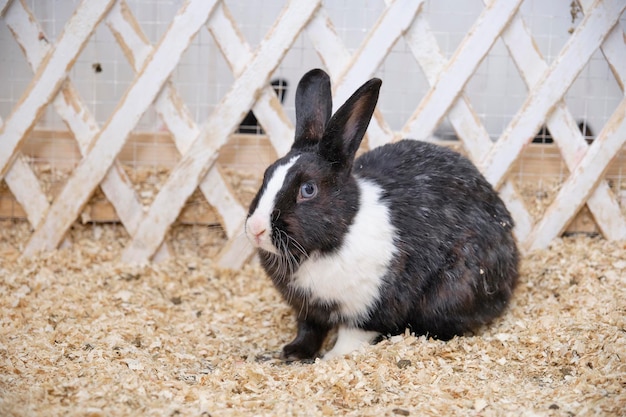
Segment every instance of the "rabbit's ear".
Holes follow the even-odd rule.
[[[295,141],[291,149],[303,148],[317,144],[322,137],[327,123],[330,118],[332,110],[332,104],[330,78],[322,69],[315,69],[306,73],[302,78],[297,86],[295,102],[296,114]]]
[[[319,154],[337,168],[350,172],[354,158],[367,129],[376,106],[382,81],[377,78],[373,78],[364,84],[340,107],[329,122],[319,145]]]

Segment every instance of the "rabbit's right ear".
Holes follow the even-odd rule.
[[[332,109],[331,86],[329,77],[322,69],[313,69],[305,74],[300,81],[297,87],[295,100],[296,116],[295,140],[292,149],[305,148],[318,143],[324,133],[326,125],[331,116]]]

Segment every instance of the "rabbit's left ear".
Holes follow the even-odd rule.
[[[332,111],[332,104],[330,78],[322,69],[315,69],[306,73],[302,78],[297,86],[295,102],[296,114],[295,140],[292,149],[301,149],[318,143],[322,136]]]
[[[373,78],[361,86],[336,112],[328,123],[322,139],[319,144],[319,154],[336,168],[350,172],[354,158],[367,129],[376,106],[382,81],[377,78]]]

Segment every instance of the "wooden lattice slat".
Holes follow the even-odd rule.
[[[234,19],[224,4],[222,2],[217,8],[209,21],[207,26],[236,78],[240,75],[253,55],[249,46],[245,41],[242,34],[238,30]],[[278,155],[284,155],[289,149],[293,140],[294,130],[292,125],[274,91],[271,86],[266,86],[252,109],[263,127]]]
[[[125,1],[81,2],[56,42],[51,44],[23,1],[0,0],[0,13],[20,45],[35,76],[8,118],[0,124],[0,173],[36,229],[23,254],[56,248],[96,187],[100,185],[132,239],[123,256],[126,261],[141,262],[166,256],[165,234],[196,187],[217,212],[229,240],[217,258],[222,266],[238,267],[252,253],[243,233],[245,210],[231,192],[215,163],[218,153],[247,111],[252,108],[279,156],[288,151],[294,134],[292,125],[268,81],[296,38],[305,30],[333,80],[334,102],[338,106],[364,81],[375,74],[399,39],[403,37],[431,87],[401,131],[393,132],[378,109],[367,133],[371,148],[404,137],[427,139],[446,115],[468,153],[500,192],[516,221],[516,235],[525,249],[542,247],[559,235],[585,203],[589,208],[603,234],[610,239],[626,239],[626,218],[603,176],[609,164],[626,142],[626,99],[622,101],[591,146],[586,143],[562,96],[599,47],[623,92],[626,81],[626,38],[618,19],[626,8],[623,0],[580,0],[585,17],[550,67],[543,59],[518,11],[522,0],[483,0],[485,8],[449,61],[442,53],[422,9],[423,1],[386,0],[387,5],[356,51],[351,55],[341,40],[320,0],[308,2],[289,1],[257,50],[252,51],[223,1],[186,0],[158,44],[151,45]],[[68,72],[92,32],[103,18],[137,75],[105,125],[100,128],[68,77]],[[463,89],[498,37],[502,39],[529,90],[528,98],[494,145]],[[116,157],[143,113],[151,104],[169,131],[181,158],[146,213]],[[169,77],[193,37],[205,25],[234,75],[234,84],[205,122],[198,126]],[[70,130],[83,157],[51,206],[30,166],[20,156],[20,147],[45,107],[51,103]],[[553,203],[535,224],[507,174],[541,124],[546,122],[570,173]]]
[[[523,79],[531,90],[540,79],[542,74],[548,70],[548,66],[535,46],[521,18],[517,16],[512,19],[508,27],[503,33],[502,38],[514,62],[519,69]],[[588,146],[574,118],[566,108],[565,102],[561,100],[556,106],[546,123],[553,137],[559,146],[567,167],[572,172],[587,150]],[[617,240],[626,238],[626,223],[622,217],[619,205],[606,182],[602,181],[598,185],[594,193],[589,200],[589,208],[595,219],[598,226],[608,238]]]
[[[184,203],[216,160],[218,149],[225,143],[228,136],[254,103],[256,94],[269,83],[269,77],[306,23],[321,3],[312,1],[304,3],[289,3],[279,17],[266,38],[262,41],[252,59],[234,82],[229,91],[216,107],[201,130],[200,136],[196,139],[161,189],[143,220],[131,243],[124,251],[123,259],[130,262],[142,262],[148,260],[153,254],[158,244],[162,241],[169,226],[174,222]]]
[[[471,76],[509,21],[519,8],[522,0],[497,0],[485,8],[453,55],[445,68],[440,73],[437,80],[423,99],[402,130],[402,136],[418,139],[425,139],[432,134]]]
[[[544,216],[536,225],[526,243],[527,249],[535,249],[546,247],[550,241],[560,234],[589,197],[602,177],[612,159],[626,142],[626,98],[624,98],[586,153],[584,158],[576,167],[561,188],[553,203],[548,208]]]
[[[36,225],[42,220],[49,207],[49,203],[36,176],[26,162],[18,155],[12,167],[9,168],[5,176],[5,180],[16,199],[24,209],[30,223]],[[35,19],[25,10],[22,2],[17,2],[4,15],[4,20],[22,49],[25,53],[28,62],[33,71],[37,68],[49,50],[48,43],[38,41],[39,34],[43,32],[42,28],[37,24]]]
[[[73,133],[78,143],[80,152],[84,155],[99,131],[99,127],[87,107],[79,100],[79,95],[70,80],[67,80],[54,100],[53,104],[58,113]],[[25,54],[30,65],[34,69],[38,68],[42,60],[52,47],[48,42],[41,42],[40,37],[45,34],[32,15],[24,6],[23,2],[17,2],[6,15],[5,20]],[[136,228],[142,208],[138,197],[132,188],[125,172],[117,163],[103,181],[101,186],[109,201],[113,204],[120,219],[126,229],[132,231]],[[46,198],[43,192],[39,192],[39,184],[35,177],[35,183],[15,180],[13,176],[22,177],[34,176],[28,166],[21,162],[13,164],[6,177],[7,183],[22,206],[31,211],[39,205],[29,203],[22,203],[18,197],[23,193],[31,200],[37,198],[45,203],[45,207],[41,204],[43,210],[41,216],[35,221],[31,220],[31,224],[38,225],[49,206]]]
[[[512,165],[537,131],[555,104],[562,98],[569,87],[600,45],[610,30],[616,23],[626,7],[626,3],[622,0],[606,0],[602,2],[597,2],[594,8],[588,13],[569,39],[559,55],[530,92],[521,109],[515,116],[490,152],[482,162],[481,167],[486,178],[497,187],[501,184]]]
[[[140,71],[146,60],[155,51],[136,21],[125,2],[122,0],[113,7],[107,19],[107,23],[117,40],[136,73]],[[169,79],[155,101],[155,109],[173,136],[178,151],[182,154],[187,152],[193,138],[199,136],[199,129],[187,107]],[[245,212],[236,200],[216,168],[213,168],[211,174],[201,183],[200,188],[209,203],[215,207],[222,220],[227,236],[232,237],[239,227]]]
[[[148,59],[146,64],[127,91],[103,128],[89,151],[76,168],[52,206],[47,216],[34,233],[23,253],[28,256],[44,249],[50,250],[56,247],[94,190],[104,177],[124,144],[126,138],[141,116],[152,102],[175,67],[188,43],[204,23],[215,4],[215,1],[199,2],[195,1],[183,6],[164,35],[158,47]],[[160,247],[160,240],[152,254]]]
[[[67,77],[69,69],[89,38],[92,30],[99,22],[113,4],[113,0],[95,2],[82,2],[66,25],[56,44],[44,58],[39,66],[35,75],[11,114],[2,127],[0,134],[0,141],[3,145],[0,149],[0,178],[4,177],[11,165],[19,147],[49,102],[53,100],[61,85]]]

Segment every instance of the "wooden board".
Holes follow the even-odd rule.
[[[277,155],[268,137],[264,135],[233,134],[221,150],[217,163],[220,167],[260,179],[266,167],[276,159]],[[173,142],[172,135],[166,132],[144,132],[131,134],[117,159],[129,170],[156,167],[167,170],[174,168],[180,157]],[[70,133],[65,131],[37,130],[32,132],[22,148],[22,152],[32,165],[60,171],[70,171],[78,159],[79,151]],[[542,181],[559,179],[564,182],[569,174],[566,164],[563,160],[557,144],[530,144],[510,172],[511,177],[519,184],[524,184],[529,187],[538,187]],[[608,168],[604,177],[613,188],[615,196],[622,207],[626,206],[626,147],[623,147]],[[84,222],[118,222],[119,218],[113,206],[100,194],[91,199],[83,210],[80,219]],[[185,206],[176,223],[191,224],[220,225],[219,217],[214,210],[196,210]],[[9,190],[3,186],[0,190],[0,219],[26,219],[26,214]],[[599,231],[591,213],[584,207],[565,231],[572,233],[580,232],[595,233]],[[50,187],[49,195],[54,196],[58,194],[61,184]],[[449,141],[441,144],[458,148],[459,142]],[[624,189],[617,189],[620,184]]]

